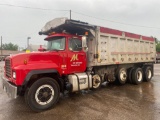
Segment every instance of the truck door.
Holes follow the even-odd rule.
[[[78,38],[69,38],[68,41],[68,72],[71,73],[80,72],[84,72],[86,68],[86,61],[87,63],[86,58],[86,54],[82,49],[82,41]]]

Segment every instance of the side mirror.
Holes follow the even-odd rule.
[[[87,52],[88,51],[87,42],[87,38],[88,37],[84,36],[82,38],[82,47],[84,52]]]

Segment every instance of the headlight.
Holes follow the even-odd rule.
[[[13,72],[12,75],[15,80],[16,78],[16,72]]]

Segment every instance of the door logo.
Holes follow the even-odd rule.
[[[71,59],[70,61],[72,61],[70,62],[74,61],[78,60],[78,54],[74,54]]]

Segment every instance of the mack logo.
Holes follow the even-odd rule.
[[[78,54],[74,54],[71,59],[70,61],[74,61],[78,60]]]

